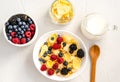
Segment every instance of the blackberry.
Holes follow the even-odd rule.
[[[71,54],[75,51],[70,50],[69,53]]]
[[[65,60],[63,63],[64,66],[67,66],[68,64],[67,60],[66,62]]]
[[[84,57],[84,51],[81,49],[80,48],[77,52],[77,57],[82,58]]]
[[[68,69],[66,68],[62,68],[61,71],[62,76],[63,75],[67,75],[68,73]]]

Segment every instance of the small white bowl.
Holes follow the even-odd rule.
[[[35,29],[35,33],[33,37],[28,43],[22,44],[15,44],[9,40],[8,41],[8,37],[7,37],[5,29],[6,29],[5,25],[4,24],[3,32],[4,36],[8,43],[12,44],[14,46],[19,47],[23,47],[31,45],[36,39],[38,34],[38,27],[36,23],[31,16],[30,16],[26,14],[23,15],[26,15],[32,19],[34,23],[36,28]],[[7,22],[9,20],[8,18]],[[14,14],[17,15],[19,14]],[[20,14],[21,14],[21,13],[20,12]],[[14,16],[14,15],[13,14],[13,16]],[[12,16],[11,15],[11,17],[12,17]]]
[[[66,81],[74,78],[80,75],[80,73],[81,75],[83,70],[86,66],[86,64],[88,60],[88,54],[87,49],[84,42],[81,40],[81,38],[71,32],[62,30],[56,30],[54,31],[53,31],[46,33],[42,36],[40,37],[36,44],[34,48],[33,55],[33,61],[35,65],[35,66],[40,73],[46,77],[52,80],[61,81]],[[61,77],[56,75],[50,76],[45,72],[41,71],[40,69],[41,65],[39,60],[38,59],[39,52],[40,48],[44,43],[46,40],[47,42],[48,37],[52,34],[54,33],[60,34],[64,34],[65,35],[66,34],[74,37],[80,44],[82,49],[84,50],[85,54],[85,55],[82,62],[80,69],[76,72],[71,75],[72,76],[66,77]]]

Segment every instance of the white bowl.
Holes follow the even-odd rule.
[[[31,16],[30,16],[26,14],[24,15],[26,15],[32,19],[36,27],[34,36],[33,37],[28,43],[22,44],[15,44],[9,40],[8,39],[7,35],[6,34],[5,28],[6,28],[4,24],[3,32],[4,36],[8,43],[12,44],[13,46],[22,47],[28,46],[32,44],[36,39],[38,34],[38,27],[36,23]],[[8,18],[7,22],[9,20]],[[19,14],[14,14],[17,15]],[[21,13],[20,12],[20,14],[21,14]],[[14,16],[14,15],[13,14],[13,16]]]
[[[72,79],[80,75],[81,74],[83,73],[81,73],[85,67],[88,60],[87,61],[88,55],[87,49],[84,43],[81,39],[81,38],[74,34],[68,31],[58,30],[54,30],[56,31],[53,31],[46,33],[42,36],[40,37],[36,44],[34,48],[33,55],[33,61],[35,65],[35,66],[40,73],[46,77],[52,80],[60,81],[64,81]],[[39,52],[40,48],[44,43],[46,40],[47,42],[48,37],[52,34],[54,33],[60,34],[64,34],[65,35],[66,34],[72,36],[79,42],[80,42],[81,48],[84,50],[85,54],[85,55],[82,62],[80,69],[76,72],[71,75],[72,76],[66,77],[62,77],[54,75],[53,76],[49,76],[47,73],[40,70],[41,65],[39,60],[38,59]]]

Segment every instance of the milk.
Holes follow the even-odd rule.
[[[84,35],[85,36],[89,39],[93,39],[93,40],[97,39],[101,39],[99,38],[103,36],[101,35],[105,35],[104,34],[107,30],[108,25],[106,20],[102,15],[98,14],[90,14],[86,16],[86,17],[82,19],[81,26],[81,30]]]

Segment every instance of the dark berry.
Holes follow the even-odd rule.
[[[61,51],[58,55],[59,57],[63,57],[63,53]]]
[[[28,29],[30,27],[27,25],[25,25],[25,29]]]
[[[29,38],[27,38],[27,42],[28,42],[32,39]]]
[[[46,51],[43,55],[43,57],[46,57],[48,55]]]
[[[12,39],[12,36],[7,36],[9,41],[10,40]]]
[[[13,28],[12,25],[9,25],[8,28],[9,30]]]
[[[9,30],[9,33],[13,32],[11,31],[13,30]]]
[[[21,26],[22,24],[22,22],[18,22],[18,25]]]
[[[72,68],[70,66],[68,69],[68,72],[72,70]]]
[[[24,25],[26,25],[26,23],[24,22],[21,23]]]
[[[75,51],[70,50],[69,53],[71,54]]]
[[[5,26],[8,26],[9,24],[9,22],[7,22],[6,21]]]
[[[39,61],[43,63],[44,63],[46,62],[47,61],[41,58],[39,58]]]
[[[65,60],[63,63],[64,66],[67,66],[68,64],[67,60],[66,62]]]
[[[48,49],[47,54],[51,54],[51,51],[49,50]]]
[[[64,48],[66,46],[66,42],[64,42],[62,44]]]
[[[17,29],[17,25],[14,25],[13,28],[16,29]]]
[[[17,21],[20,22],[22,20],[19,18],[17,18]]]
[[[51,45],[49,48],[48,46],[48,50],[51,51],[52,49]]]
[[[17,37],[20,39],[23,37],[20,35]]]
[[[23,29],[26,27],[23,25],[20,27]]]
[[[19,31],[23,30],[19,27],[18,30]]]
[[[68,73],[68,72],[67,68],[62,68],[61,71],[62,76],[63,75],[67,75]]]
[[[16,27],[15,31],[17,32],[18,30]]]
[[[76,44],[72,44],[68,47],[71,48],[69,49],[73,51],[77,49],[77,48]]]
[[[77,52],[77,57],[82,58],[84,57],[84,51],[81,49],[80,48]]]

